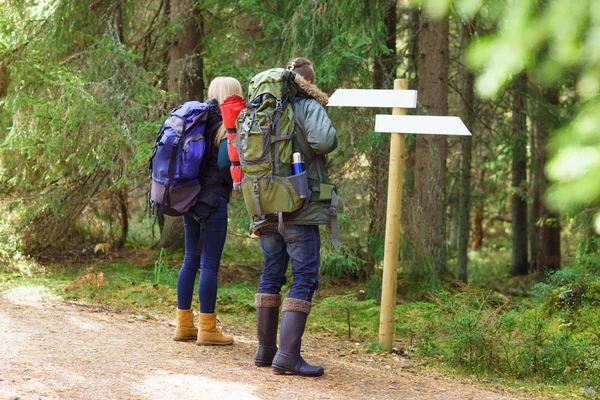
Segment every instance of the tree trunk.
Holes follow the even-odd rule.
[[[168,81],[168,87],[169,91],[180,94],[177,98],[178,102],[194,99],[203,100],[205,88],[203,76],[203,61],[202,57],[203,43],[203,20],[199,8],[197,0],[171,0],[170,4],[171,20],[173,26],[180,27],[174,33],[173,45],[170,54]]]
[[[168,91],[178,94],[176,101],[178,103],[192,99],[203,100],[205,87],[203,76],[202,47],[203,33],[203,21],[196,0],[170,0],[169,8],[173,26],[181,26],[173,34],[173,45],[171,49],[168,72]],[[154,248],[171,247],[184,247],[184,233],[182,219],[178,217],[171,217],[165,216],[165,221],[161,231],[161,236]]]
[[[561,244],[560,239],[561,231],[560,218],[559,214],[548,209],[543,201],[540,207],[539,232],[539,246],[536,261],[536,272],[539,273],[549,270],[559,270],[561,267]],[[544,97],[547,101],[550,112],[538,112],[536,116],[538,120],[539,157],[541,165],[545,166],[547,159],[546,147],[549,132],[558,125],[555,115],[551,110],[559,105],[559,97],[558,90],[552,89],[544,92]],[[549,182],[542,168],[542,175],[541,192],[545,193],[547,189]]]
[[[414,180],[416,144],[415,135],[405,135],[404,167],[403,186],[401,224],[407,233],[412,220],[411,210],[413,209],[414,185]],[[410,7],[402,17],[408,19],[408,47],[407,56],[409,64],[405,73],[408,78],[417,80],[416,65],[416,61],[418,57],[419,12],[415,7]],[[410,89],[417,89],[411,81]],[[410,109],[409,114],[414,113]]]
[[[530,174],[529,187],[530,205],[528,217],[529,219],[529,246],[530,270],[536,271],[536,258],[538,253],[539,243],[539,230],[538,223],[540,215],[541,199],[542,165],[540,161],[539,153],[544,150],[539,147],[539,130],[544,128],[539,125],[543,123],[540,118],[534,117],[532,124],[530,136]]]
[[[370,190],[369,203],[368,260],[367,275],[372,272],[376,263],[380,262],[383,256],[383,244],[385,239],[386,193],[388,178],[388,166],[390,150],[389,144],[391,139],[387,135],[380,137],[379,143],[368,154],[370,166]],[[375,57],[374,68],[374,82],[375,88],[393,88],[393,82],[396,76],[395,72],[396,66],[395,58],[396,54],[395,48],[396,44],[396,1],[389,1],[386,11],[384,22],[386,26],[386,36],[385,40],[388,53]]]
[[[9,70],[7,66],[3,63],[0,63],[0,98],[2,98],[6,97],[10,80],[9,79]],[[1,103],[0,107],[2,107]]]
[[[407,56],[409,61],[406,72],[407,77],[417,79],[417,67],[416,67],[418,56],[418,38],[420,30],[420,26],[419,22],[420,18],[420,12],[414,7],[410,7],[407,12],[408,24],[408,36],[407,43],[408,49]]]
[[[527,77],[524,73],[516,77],[513,87],[512,132],[511,137],[512,159],[512,166],[511,171],[513,192],[511,197],[512,229],[511,267],[510,274],[514,276],[528,274],[528,265],[527,206],[526,193],[527,155],[527,144],[528,138],[525,108],[527,84]]]
[[[128,215],[127,196],[127,191],[125,187],[119,189],[117,196],[118,206],[118,210],[119,221],[121,229],[120,235],[115,247],[119,250],[123,249],[125,245],[128,233],[129,223]]]
[[[447,183],[447,190],[446,197],[447,201],[446,214],[446,220],[448,225],[447,230],[447,250],[457,250],[458,246],[458,232],[459,224],[458,213],[460,193],[460,176],[461,160],[459,156],[461,144],[459,137],[450,137],[448,140],[448,153],[453,156],[448,157],[447,166],[448,175],[450,176]],[[461,101],[458,86],[453,96],[452,102],[458,105]],[[457,87],[460,81],[459,77],[455,77]]]
[[[472,146],[472,137],[461,137],[461,151],[460,189],[458,215],[458,248],[456,274],[456,278],[466,284],[468,280],[467,266],[468,262],[469,222],[471,190]],[[474,75],[470,72],[466,70],[464,61],[466,47],[474,35],[475,29],[475,21],[468,21],[465,23],[461,24],[461,56],[459,66],[459,78],[461,82],[459,87],[462,94],[462,100],[460,104],[460,115],[467,127],[473,131],[475,119],[474,108],[475,104],[474,89]]]
[[[159,87],[164,90],[169,90],[169,73],[170,55],[169,51],[162,50],[160,61],[162,62],[162,66],[158,74],[156,84]],[[161,27],[164,31],[168,31],[171,24],[171,0],[163,0],[163,5],[164,9],[161,22]],[[170,40],[167,44],[168,48],[170,48]]]
[[[454,250],[458,249],[458,241],[459,219],[459,215],[458,211],[459,205],[459,193],[452,193],[449,198],[450,220],[449,222],[450,224],[448,235],[448,248]]]
[[[479,194],[478,198],[474,203],[474,212],[472,226],[472,233],[469,248],[475,250],[481,250],[483,244],[484,234],[483,226],[484,216],[484,209],[485,203],[484,199],[485,189],[485,175],[486,171],[485,167],[480,166],[477,172],[477,180],[475,188]],[[485,159],[480,163],[483,165],[486,160]]]
[[[448,147],[446,136],[418,135],[416,141],[415,188],[412,208],[410,211],[413,219],[407,232],[416,249],[419,259],[426,263],[414,267],[421,269],[429,267],[434,279],[447,274],[446,256],[445,189],[447,167],[446,162]],[[432,21],[422,10],[418,48],[422,53],[417,62],[420,114],[429,115],[447,115],[448,77],[448,46],[449,24],[448,17]]]
[[[396,78],[396,34],[397,12],[397,2],[394,0],[388,0],[384,21],[386,28],[386,34],[385,41],[387,50],[386,54],[380,54],[375,58],[374,67],[374,80],[375,88],[393,88],[394,79]]]
[[[2,62],[0,62],[0,100],[7,96],[10,80],[10,76],[8,67]],[[4,106],[3,107],[4,102],[0,102],[0,115],[2,115]]]

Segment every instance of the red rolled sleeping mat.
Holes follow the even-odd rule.
[[[237,192],[243,176],[236,147],[234,142],[236,135],[236,121],[241,111],[246,108],[245,102],[241,96],[233,95],[226,98],[220,106],[223,119],[223,123],[226,129],[227,143],[227,147],[229,158],[232,164],[230,168],[231,175],[234,183],[234,188]]]

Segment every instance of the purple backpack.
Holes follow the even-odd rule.
[[[180,216],[190,212],[194,206],[201,188],[199,181],[206,144],[204,136],[207,124],[208,104],[190,100],[173,110],[162,126],[156,140],[153,154],[150,160],[150,168],[152,172],[152,177],[149,198],[151,206],[156,213],[160,221],[164,215],[175,216]]]

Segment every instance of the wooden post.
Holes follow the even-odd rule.
[[[380,318],[379,341],[386,350],[390,351],[393,346],[393,340],[395,313],[398,257],[399,251],[399,242],[401,230],[401,212],[403,179],[404,161],[403,157],[404,151],[404,134],[400,133],[391,133],[388,191],[386,221],[383,274]],[[408,80],[394,79],[394,90],[408,90]],[[402,108],[393,108],[392,115],[406,115],[408,109]]]
[[[392,349],[393,341],[399,244],[401,229],[401,212],[404,162],[403,158],[404,148],[404,134],[456,135],[471,136],[471,134],[460,118],[451,116],[407,116],[407,108],[416,108],[417,102],[417,93],[413,90],[408,90],[408,80],[395,79],[393,90],[371,89],[337,89],[332,95],[329,100],[328,106],[365,107],[393,107],[393,115],[376,115],[375,126],[375,132],[386,133],[391,133],[389,175],[386,220],[386,228],[380,321],[379,342],[388,351]]]

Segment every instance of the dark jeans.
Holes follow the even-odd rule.
[[[179,309],[191,309],[193,291],[197,273],[200,268],[200,277],[198,287],[198,293],[201,313],[214,313],[215,309],[217,290],[217,277],[227,231],[228,215],[227,199],[218,195],[220,205],[216,208],[211,208],[203,203],[198,203],[193,210],[197,216],[204,218],[205,239],[201,256],[196,255],[197,246],[201,231],[201,225],[194,217],[186,215],[183,218],[185,233],[185,252],[183,264],[178,275],[177,286],[177,301]]]
[[[288,297],[311,302],[314,293],[319,286],[320,248],[320,242],[319,227],[314,225],[284,225],[283,234],[278,231],[277,227],[260,229],[260,241],[264,257],[264,265],[257,293],[279,294],[282,287],[286,282],[286,272],[289,260],[291,261],[293,278]]]

